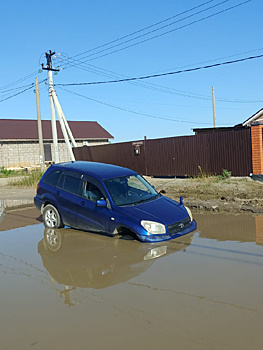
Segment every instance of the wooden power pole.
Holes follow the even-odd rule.
[[[213,123],[215,129],[216,127],[216,118],[215,103],[215,99],[214,90],[214,86],[212,86],[212,93],[213,109]]]

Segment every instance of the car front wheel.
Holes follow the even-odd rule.
[[[50,228],[59,228],[63,227],[62,221],[60,215],[58,211],[53,205],[49,204],[44,208],[43,213],[43,220],[45,227]]]

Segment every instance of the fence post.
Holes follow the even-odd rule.
[[[145,135],[144,138],[144,144],[143,142],[144,148],[144,161],[145,171],[145,175],[148,176],[147,162],[146,153],[146,141],[147,139]]]

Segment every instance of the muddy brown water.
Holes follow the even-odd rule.
[[[35,350],[137,349],[201,349],[262,350],[263,334],[263,216],[208,214],[195,214],[199,231],[168,242],[145,244],[132,240],[112,238],[70,229],[48,230],[44,228],[38,211],[32,209],[9,212],[0,221],[0,350]]]

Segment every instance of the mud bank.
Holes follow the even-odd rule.
[[[184,200],[184,204],[197,211],[208,211],[221,212],[240,213],[244,212],[263,213],[263,183],[259,181],[255,181],[248,177],[242,178],[238,178],[232,177],[224,180],[220,180],[217,178],[199,178],[195,179],[157,178],[147,177],[147,179],[155,188],[159,192],[177,201],[182,196]]]

